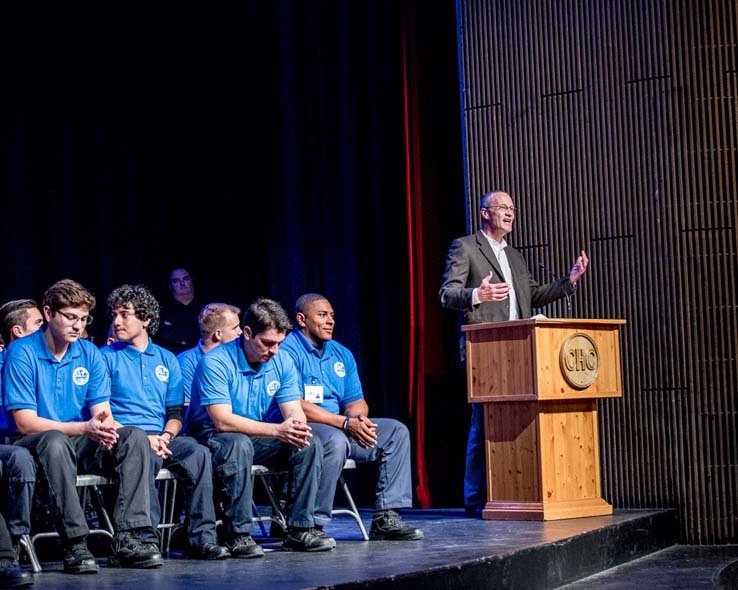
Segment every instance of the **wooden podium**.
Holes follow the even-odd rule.
[[[462,325],[466,338],[468,401],[484,403],[486,444],[488,501],[483,511],[483,518],[507,520],[550,520],[612,514],[612,506],[601,497],[597,409],[597,398],[622,396],[619,328],[626,320],[578,319],[531,319],[514,321]]]

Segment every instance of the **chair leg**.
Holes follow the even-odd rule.
[[[165,555],[169,553],[171,529],[168,525],[173,522],[174,498],[170,493],[170,480],[163,480],[163,489],[161,507],[161,515],[165,522],[158,524],[161,533],[160,540],[160,551]],[[159,494],[158,488],[156,493]],[[172,505],[170,508],[170,501]]]
[[[287,529],[287,520],[280,506],[279,501],[274,491],[270,480],[267,479],[270,475],[259,475],[260,478],[263,484],[272,509],[272,515],[271,519],[279,525],[286,531]]]
[[[34,547],[33,540],[29,534],[25,534],[20,537],[19,545],[25,550],[33,571],[34,573],[38,573],[42,571],[42,568]]]
[[[258,512],[258,508],[255,502],[252,499],[252,512],[254,519],[258,524],[263,537],[267,537],[268,533],[263,522],[264,518],[265,517],[261,517],[260,513]]]
[[[101,491],[97,485],[92,485],[92,500],[99,519],[103,520],[100,524],[104,524],[107,530],[100,529],[96,530],[94,529],[89,532],[91,533],[98,532],[110,537],[111,539],[115,534],[115,530],[107,510],[104,497]]]
[[[160,534],[160,551],[164,554],[168,554],[171,549],[171,544],[173,532],[181,526],[182,526],[175,512],[177,508],[177,494],[179,487],[179,483],[176,477],[158,479],[161,490],[157,487],[157,493],[161,492],[161,521],[157,527]]]
[[[165,550],[168,554],[170,550],[171,540],[175,525],[175,517],[176,499],[178,487],[178,483],[176,479],[171,481],[172,487],[170,501],[168,518],[172,526],[167,529],[167,534],[165,546]]]
[[[348,502],[351,510],[341,509],[335,509],[331,512],[334,514],[345,514],[353,517],[360,529],[364,541],[368,541],[369,537],[357,507],[354,501],[344,477],[342,473],[339,478],[339,483],[344,495]]]

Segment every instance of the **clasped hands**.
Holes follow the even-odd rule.
[[[346,434],[355,440],[358,445],[363,448],[373,448],[377,442],[377,424],[372,421],[367,417],[359,414],[358,416],[350,417]]]
[[[155,435],[148,435],[148,437],[152,451],[163,460],[172,455],[172,451],[168,447],[168,445],[172,439],[164,436],[164,434],[159,434]]]
[[[288,418],[277,426],[277,438],[295,446],[299,449],[309,446],[312,435],[311,428],[307,423],[294,418]]]
[[[111,415],[107,410],[103,410],[85,423],[85,436],[98,443],[103,449],[108,450],[112,449],[119,437],[114,422]]]

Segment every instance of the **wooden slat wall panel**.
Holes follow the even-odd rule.
[[[525,253],[532,271],[539,280],[566,273],[580,248],[588,250],[592,263],[570,310],[562,300],[542,311],[548,315],[628,319],[622,335],[624,397],[600,402],[604,496],[618,508],[677,507],[680,513],[682,543],[738,543],[738,364],[735,351],[738,334],[738,9],[736,0],[589,1],[559,0],[457,0],[470,230],[477,230],[479,198],[488,190],[505,189],[514,196],[520,212],[510,241]]]

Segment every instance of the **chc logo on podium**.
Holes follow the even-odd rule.
[[[577,389],[584,389],[593,384],[597,376],[600,362],[600,356],[596,343],[586,334],[578,333],[567,338],[561,346],[560,355],[560,366],[563,375],[568,384]]]

